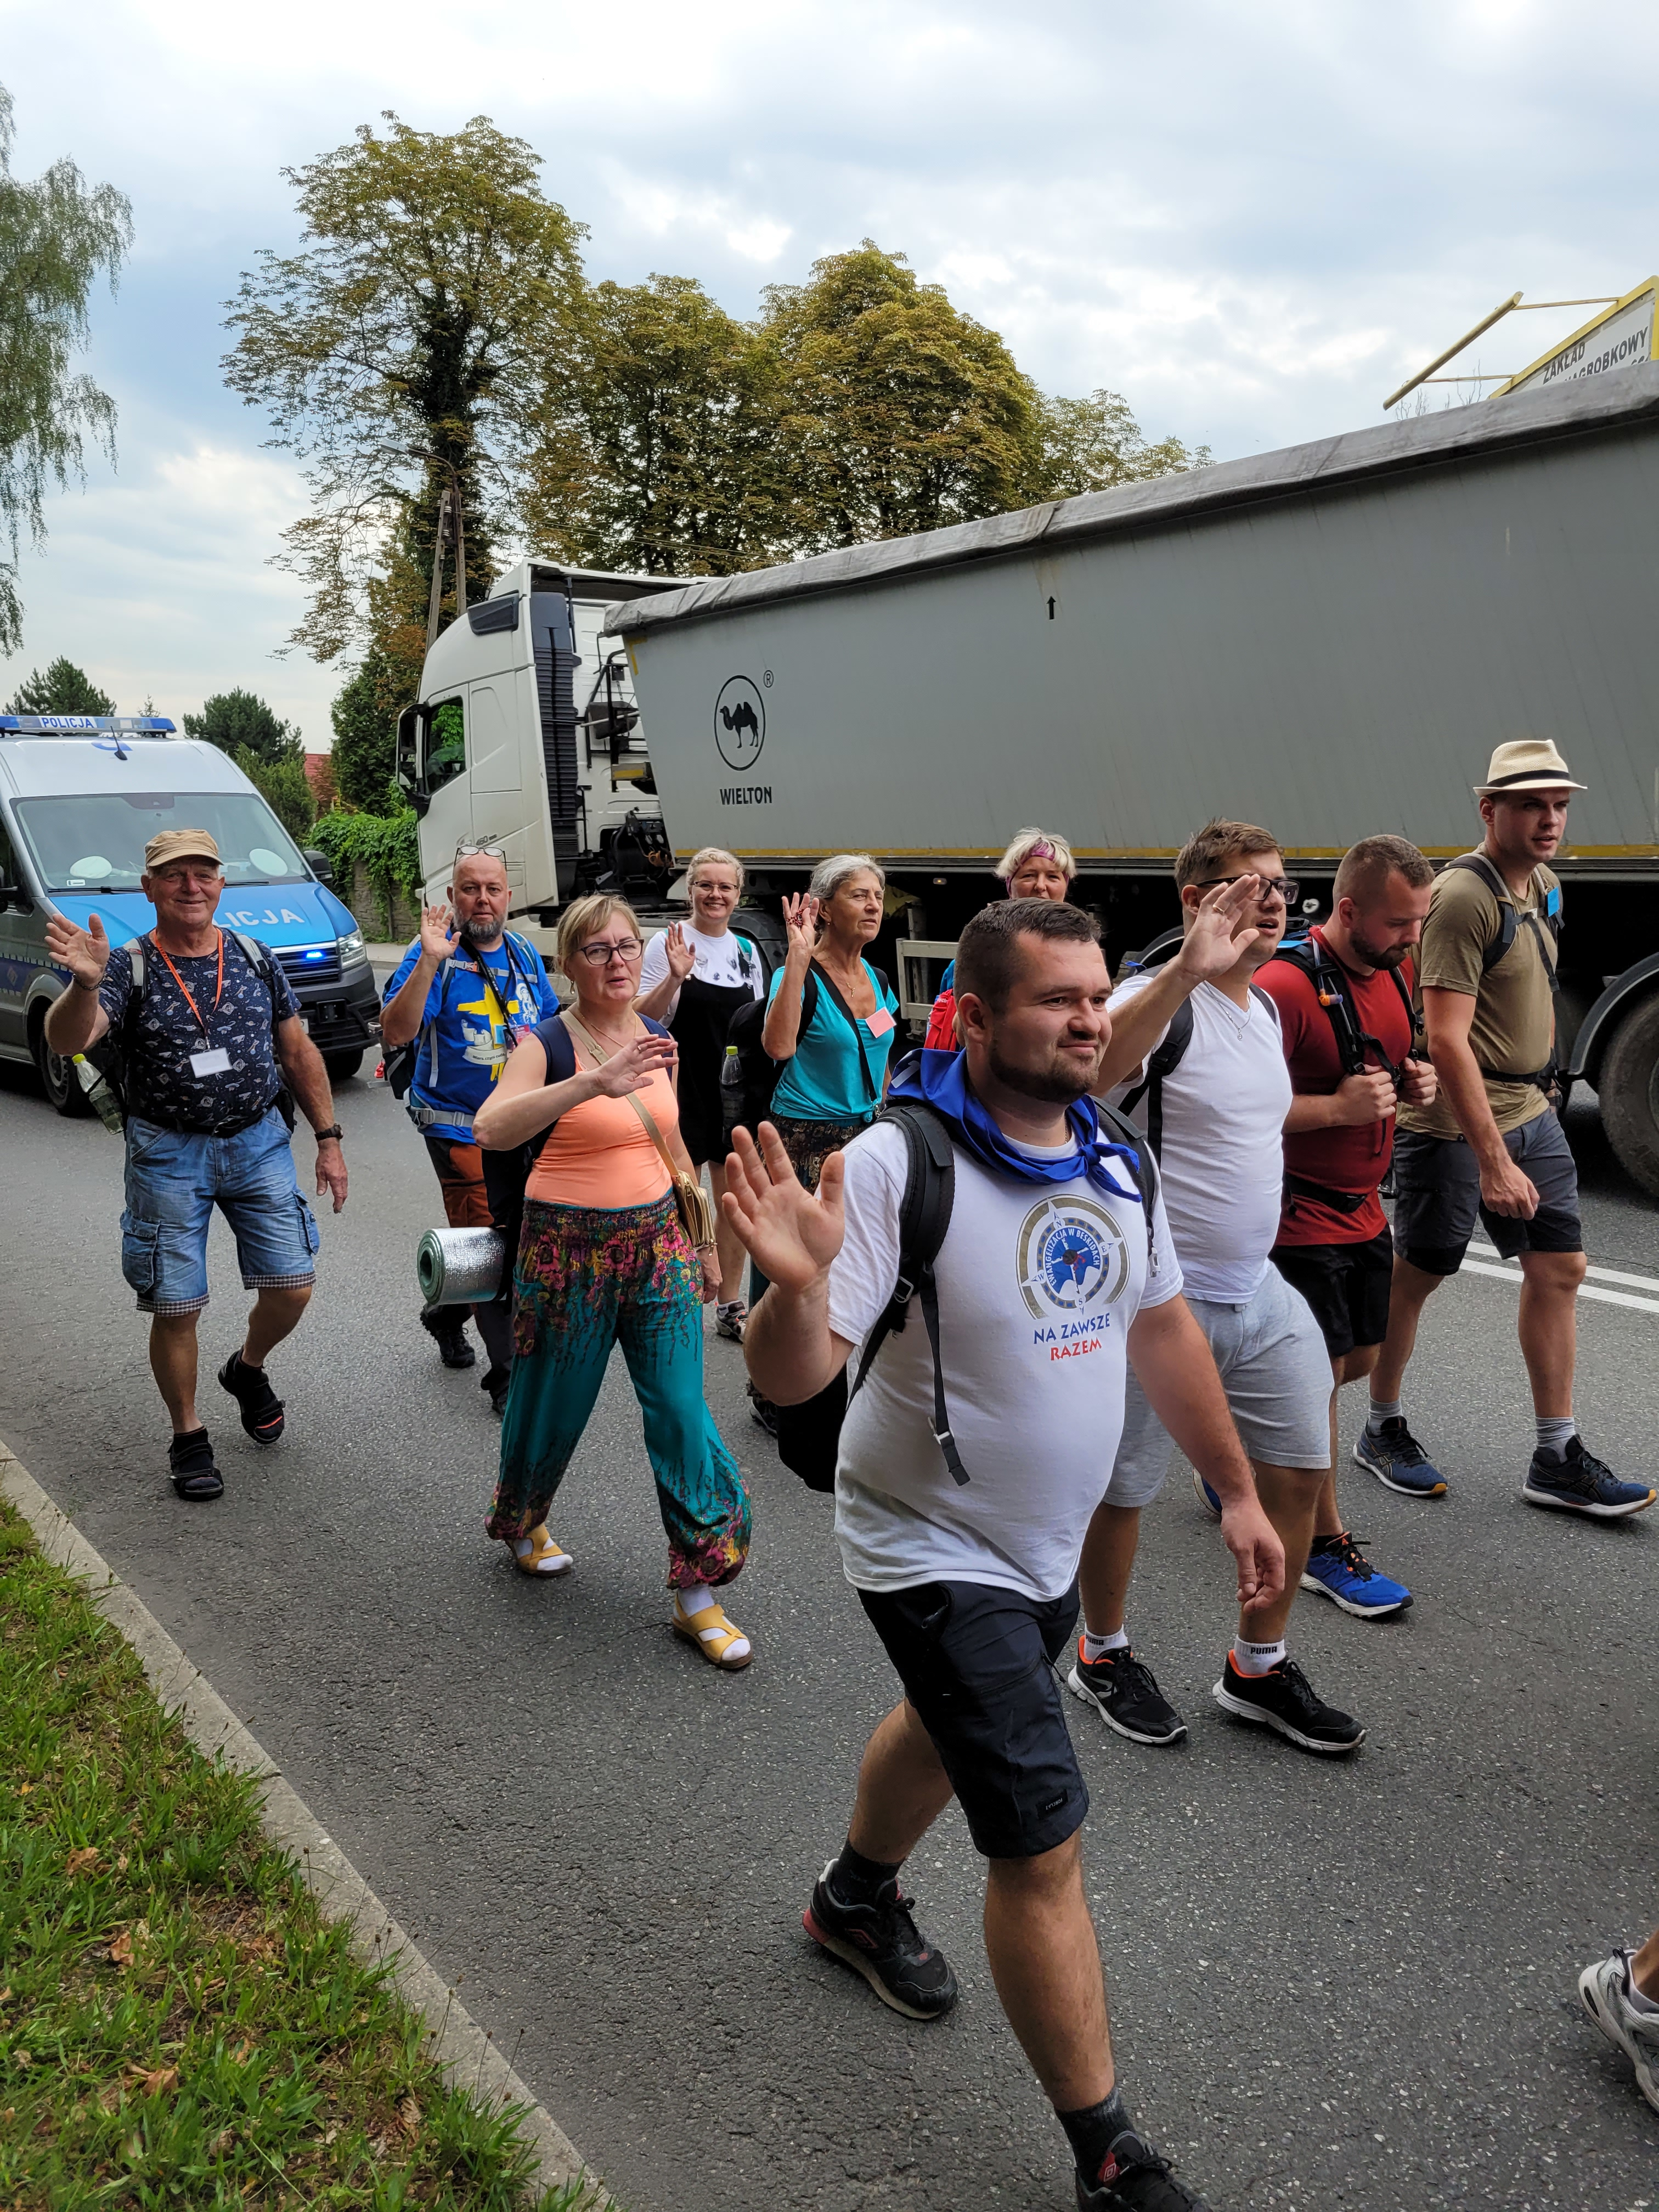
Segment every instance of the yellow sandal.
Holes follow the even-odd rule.
[[[695,1646],[708,1662],[724,1671],[737,1671],[747,1666],[752,1658],[752,1646],[745,1635],[731,1623],[717,1601],[688,1617],[683,1611],[677,1595],[671,1622],[675,1632]],[[740,1653],[727,1656],[736,1644],[744,1646]]]
[[[574,1559],[559,1547],[544,1523],[530,1532],[527,1538],[511,1540],[509,1544],[515,1567],[522,1573],[540,1577],[557,1577],[568,1573],[574,1567]],[[528,1542],[530,1548],[521,1553],[518,1548],[519,1542]]]

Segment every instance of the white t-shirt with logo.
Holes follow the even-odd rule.
[[[1181,1291],[1182,1276],[1161,1203],[1154,1204],[1154,1267],[1149,1275],[1146,1221],[1138,1198],[1110,1198],[1082,1176],[1060,1185],[995,1176],[957,1148],[952,1217],[936,1267],[943,1373],[951,1425],[970,1481],[958,1486],[933,1434],[933,1367],[920,1300],[913,1300],[905,1328],[884,1340],[842,1428],[836,1481],[836,1529],[848,1578],[857,1588],[890,1592],[944,1578],[1010,1588],[1042,1601],[1070,1589],[1091,1515],[1107,1489],[1121,1432],[1127,1374],[1126,1334],[1139,1308],[1163,1304]],[[859,1346],[887,1305],[897,1279],[907,1149],[902,1129],[877,1123],[845,1148],[846,1240],[830,1273],[829,1320],[833,1332]],[[1035,1160],[1063,1158],[1070,1148],[1025,1149]],[[1133,1192],[1127,1165],[1115,1162],[1113,1176]]]
[[[1248,1304],[1265,1278],[1279,1225],[1284,1171],[1283,1126],[1293,1097],[1277,1017],[1252,991],[1243,1010],[1207,981],[1190,995],[1194,1026],[1180,1065],[1162,1082],[1162,1185],[1187,1292],[1200,1300]],[[1117,1008],[1149,985],[1152,978],[1138,975],[1115,990],[1109,1004]],[[1109,1094],[1118,1106],[1141,1079],[1139,1076]],[[1148,1098],[1143,1097],[1131,1117],[1143,1130],[1146,1127]]]
[[[706,934],[684,923],[680,927],[695,955],[694,976],[714,987],[735,988],[747,982],[758,999],[767,988],[763,963],[751,940],[740,940],[738,933],[729,929],[717,937]],[[667,979],[670,972],[665,930],[651,937],[641,960],[641,994],[648,993]],[[677,989],[660,1018],[668,1022],[677,1011],[679,994]]]

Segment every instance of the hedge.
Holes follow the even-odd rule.
[[[390,936],[394,895],[399,890],[418,903],[423,884],[419,850],[418,818],[412,808],[391,817],[332,811],[318,817],[311,834],[311,842],[325,853],[338,875],[349,879],[356,862],[362,862],[368,887],[380,905],[382,935]]]

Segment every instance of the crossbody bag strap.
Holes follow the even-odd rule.
[[[872,1104],[879,1100],[879,1092],[872,1077],[866,1054],[863,1035],[859,1021],[830,974],[815,960],[814,968],[818,970],[822,985],[828,992],[834,1004],[852,1029],[858,1052],[861,1072]],[[881,1006],[881,994],[877,992],[878,1007]]]

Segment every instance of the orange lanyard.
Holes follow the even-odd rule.
[[[165,951],[152,934],[149,941],[167,965],[194,1017],[204,1047],[208,1042],[208,1028],[187,986]],[[222,993],[223,972],[223,936],[222,931],[217,933],[218,941],[217,984],[214,1001],[214,1011],[216,1014]]]

